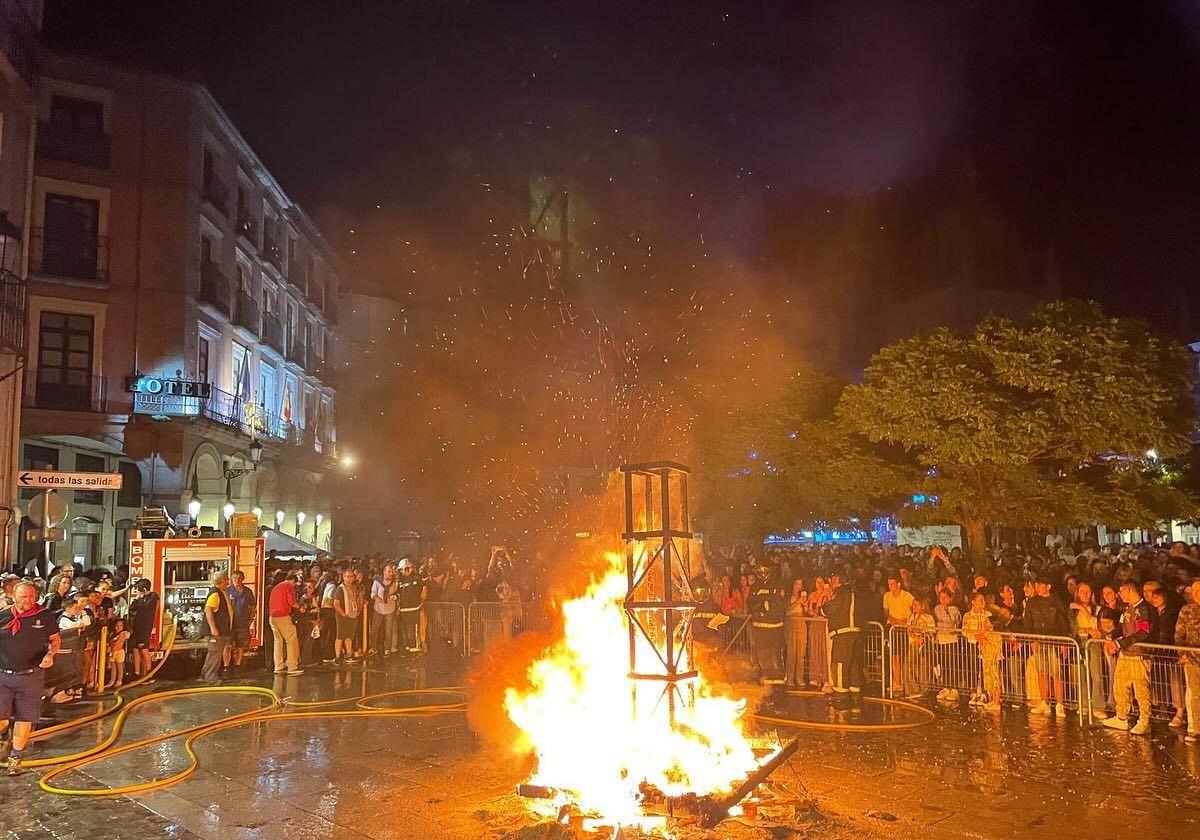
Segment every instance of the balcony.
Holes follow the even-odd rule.
[[[320,382],[325,387],[336,388],[338,381],[338,371],[335,365],[329,360],[318,357],[311,360],[311,364],[309,370]]]
[[[108,282],[108,260],[109,242],[108,237],[83,235],[45,228],[32,228],[30,244],[30,268],[32,272],[51,277],[100,282]]]
[[[265,343],[280,354],[284,354],[284,346],[282,325],[279,319],[273,314],[268,312],[263,314],[262,323],[262,331],[261,336]]]
[[[257,221],[254,217],[243,211],[239,211],[236,226],[237,235],[256,248],[258,247],[258,228]]]
[[[202,193],[202,198],[222,215],[226,215],[228,211],[229,188],[217,176],[211,173],[206,173],[203,180]]]
[[[279,243],[274,240],[268,231],[264,230],[262,251],[261,252],[266,261],[282,274],[282,251]]]
[[[252,297],[240,291],[234,296],[233,321],[235,325],[246,328],[255,336],[259,336],[259,307]]]
[[[302,368],[307,368],[308,356],[308,348],[302,341],[294,340],[291,343],[286,356],[287,361],[298,365]]]
[[[108,407],[107,380],[104,376],[93,376],[57,367],[41,367],[33,374],[27,376],[23,407],[28,408],[75,411],[106,412]]]
[[[211,421],[251,437],[260,439],[267,438],[290,443],[294,436],[292,425],[281,417],[269,411],[262,405],[240,399],[237,395],[219,389],[213,388],[208,399],[202,404],[200,414]]]
[[[20,357],[25,357],[27,350],[27,287],[20,277],[6,270],[0,269],[0,346]]]
[[[230,283],[215,262],[203,262],[201,266],[199,301],[211,305],[227,318],[230,316]]]
[[[46,159],[107,170],[111,164],[111,140],[109,136],[100,132],[82,132],[73,126],[45,121],[40,121],[36,141],[36,156],[40,159]]]

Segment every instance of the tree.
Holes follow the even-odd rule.
[[[700,516],[704,529],[761,538],[772,532],[793,531],[807,527],[864,525],[879,513],[897,511],[900,501],[919,480],[920,472],[885,445],[874,444],[853,433],[835,417],[834,411],[845,382],[808,366],[798,368],[777,391],[749,405],[697,414],[697,444],[702,482]]]
[[[964,527],[975,561],[982,559],[987,525],[1045,528],[1099,521],[1117,527],[1153,527],[1158,520],[1193,516],[1198,500],[1190,493],[1163,480],[1146,453],[1169,457],[1188,451],[1194,421],[1191,369],[1184,348],[1158,338],[1140,321],[1105,317],[1095,302],[1061,301],[1042,306],[1025,319],[987,318],[964,336],[943,328],[884,347],[868,364],[862,384],[846,388],[836,412],[849,428],[871,440],[902,446],[926,469],[921,488],[932,503],[912,512],[913,519],[951,521]]]

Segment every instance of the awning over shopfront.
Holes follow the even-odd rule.
[[[268,553],[275,549],[277,556],[284,557],[315,556],[324,550],[318,548],[293,536],[284,533],[276,529],[270,528],[261,528],[260,532],[265,540],[265,548]]]

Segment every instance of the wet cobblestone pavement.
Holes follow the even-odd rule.
[[[35,773],[0,781],[0,839],[122,840],[136,838],[304,840],[311,838],[442,838],[515,836],[523,820],[511,792],[524,773],[514,761],[482,753],[460,715],[432,718],[339,718],[261,723],[220,731],[196,743],[201,769],[174,787],[130,798],[57,797],[39,790]],[[1053,720],[1006,709],[1000,717],[965,709],[940,712],[934,723],[903,731],[851,733],[798,730],[802,745],[780,780],[812,797],[817,808],[839,824],[838,836],[1025,838],[1200,837],[1200,749],[1183,744],[1181,734],[1157,725],[1152,740],[1094,729],[1081,730],[1077,719]],[[456,682],[395,661],[389,668],[362,672],[315,671],[272,687],[301,701]],[[122,743],[261,706],[261,698],[213,694],[151,704],[130,718]],[[127,784],[171,774],[186,764],[181,741],[177,740],[120,756],[63,777],[59,782],[74,787]],[[779,708],[810,719],[867,723],[913,715],[909,712],[881,712],[869,705],[859,714],[829,711],[825,698],[785,698]],[[74,752],[94,742],[110,725],[106,721],[48,742],[40,755]],[[812,826],[803,835],[829,835]],[[92,710],[75,705],[71,717]],[[162,681],[153,690],[177,687]]]

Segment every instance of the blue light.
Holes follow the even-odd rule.
[[[925,503],[927,499],[926,495],[918,493],[912,495],[911,499],[914,504],[918,504]]]

